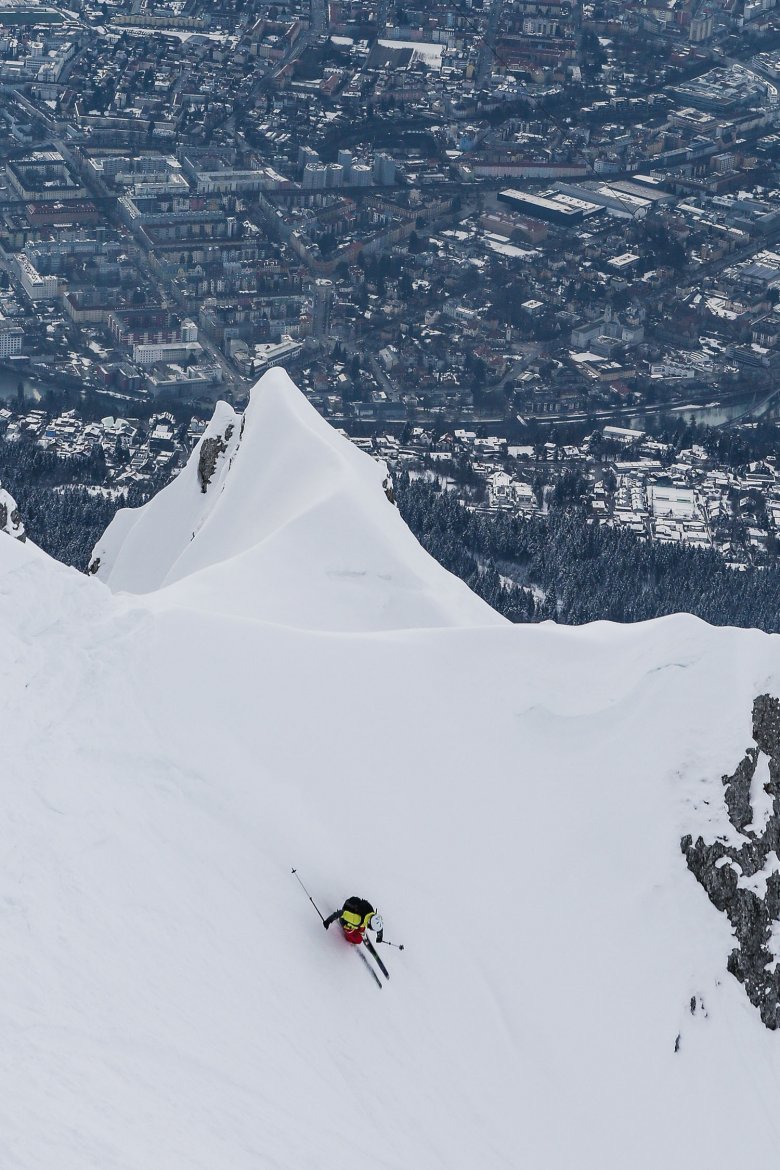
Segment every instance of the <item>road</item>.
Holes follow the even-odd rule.
[[[369,355],[368,359],[371,370],[377,381],[388,396],[393,401],[398,401],[400,394],[399,389],[394,384],[388,376],[376,355],[372,353]]]
[[[318,35],[325,31],[327,20],[327,0],[310,0],[311,8],[311,32]]]
[[[496,38],[505,0],[492,0],[482,44],[479,51],[475,80],[477,89],[481,88],[492,71],[495,52]]]

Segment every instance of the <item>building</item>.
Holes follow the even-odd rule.
[[[385,186],[390,186],[394,184],[396,180],[396,164],[392,157],[385,153],[380,152],[375,155],[373,167],[373,176],[374,180],[378,185]]]
[[[613,340],[619,345],[639,345],[644,339],[644,326],[640,320],[629,318],[622,320],[613,314],[611,306],[607,305],[602,315],[597,318],[575,324],[571,334],[571,345],[580,350],[595,343],[600,338]]]
[[[56,200],[49,202],[29,202],[26,206],[26,212],[29,223],[33,227],[81,224],[92,225],[100,222],[100,216],[94,203],[89,200],[73,200],[66,202]]]
[[[22,253],[17,253],[16,260],[22,286],[29,299],[34,302],[56,299],[61,289],[60,279],[56,274],[46,275],[39,273],[27,256]]]
[[[6,359],[16,355],[21,352],[24,336],[24,331],[20,326],[12,324],[4,319],[0,318],[0,359]]]
[[[181,160],[184,173],[194,187],[198,195],[247,193],[263,191],[274,186],[274,173],[268,168],[237,169],[227,166],[216,169],[207,169],[201,167],[197,160],[186,156]]]
[[[181,165],[175,157],[143,154],[136,157],[114,155],[103,157],[94,157],[86,160],[87,167],[98,177],[116,182],[119,186],[129,186],[141,176],[164,178],[169,174],[181,174]]]
[[[653,484],[648,487],[648,495],[651,512],[656,517],[670,517],[688,520],[693,519],[696,514],[695,492],[689,488],[672,485],[665,485]]]
[[[743,21],[747,23],[761,16],[772,9],[776,6],[777,0],[745,0],[744,7]]]
[[[62,201],[85,198],[87,194],[86,188],[72,175],[64,158],[58,150],[48,149],[33,152],[9,162],[6,166],[6,172],[10,185],[25,202],[39,203],[53,201]]]
[[[298,150],[297,161],[298,165],[301,169],[305,168],[307,164],[315,164],[320,162],[320,157],[317,151],[306,145],[301,145]]]
[[[372,185],[372,170],[368,165],[359,163],[351,166],[349,181],[351,185],[360,187]]]
[[[613,440],[627,445],[639,441],[644,437],[646,432],[643,430],[607,425],[602,430],[603,437],[608,440]]]
[[[145,376],[146,387],[155,397],[161,393],[172,394],[196,394],[222,382],[223,370],[218,364],[210,365],[194,365],[184,368],[175,363],[163,366],[158,370],[150,370]]]
[[[180,342],[184,340],[184,330],[188,332],[188,340],[194,340],[190,331],[197,328],[192,321],[183,321],[162,309],[150,309],[116,310],[109,313],[107,320],[108,329],[116,342],[124,346]]]
[[[581,223],[584,217],[583,207],[575,207],[553,198],[531,194],[515,189],[507,189],[498,193],[497,200],[538,219],[561,226],[572,227]]]
[[[692,43],[697,43],[709,39],[712,35],[714,27],[714,21],[712,15],[707,14],[694,17],[691,22],[689,33],[689,38]]]
[[[657,204],[673,201],[673,196],[652,186],[626,180],[614,180],[610,182],[601,181],[587,185],[583,185],[560,182],[555,184],[555,195],[550,197],[574,207],[582,206],[585,217],[593,214],[598,208],[604,208],[609,214],[622,218],[638,218],[653,210]]]
[[[261,373],[268,369],[294,359],[302,353],[303,349],[302,343],[295,341],[288,335],[283,335],[279,343],[262,343],[254,346],[255,357],[253,365],[255,373]]]
[[[312,190],[317,189],[325,189],[328,184],[328,167],[322,163],[316,162],[309,162],[304,166],[303,177],[303,188]]]
[[[196,358],[203,349],[198,341],[187,342],[173,342],[149,343],[134,345],[132,353],[134,362],[143,366],[152,365],[162,362],[170,363],[184,361],[191,358]]]
[[[713,171],[720,174],[726,173],[735,170],[736,156],[730,152],[723,152],[712,157],[710,165]]]

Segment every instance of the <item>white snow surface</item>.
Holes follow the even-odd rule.
[[[763,752],[759,751],[754,772],[751,778],[750,793],[750,800],[753,816],[750,828],[757,834],[763,833],[773,809],[773,798],[767,787],[770,781],[769,757]]]
[[[192,500],[185,472],[144,510],[107,534],[112,590],[49,559],[32,545],[0,539],[0,709],[4,713],[0,878],[0,1166],[17,1170],[626,1170],[774,1165],[779,1136],[780,1046],[726,969],[731,930],[685,867],[679,837],[725,833],[722,780],[751,744],[751,706],[757,693],[780,691],[779,639],[751,631],[714,629],[686,615],[628,627],[511,627],[462,594],[418,549],[381,492],[381,470],[314,422],[284,378],[261,383],[231,468],[219,471],[219,495]],[[382,948],[392,979],[380,992],[335,929],[327,934],[290,871],[294,864],[325,912],[354,892],[372,899],[403,952]]]
[[[388,471],[334,431],[297,390],[284,370],[274,369],[259,381],[244,419],[222,402],[186,468],[165,491],[140,510],[121,510],[94,551],[99,563],[98,576],[114,590],[147,593],[186,579],[189,600],[238,616],[330,630],[371,630],[426,626],[502,623],[502,619],[460,581],[431,560],[410,533],[381,487]],[[197,474],[202,442],[229,432],[225,451],[205,492]]]
[[[773,874],[780,872],[780,861],[775,851],[771,850],[768,854],[763,869],[749,876],[743,874],[741,866],[737,863],[732,863],[732,867],[738,875],[737,885],[741,888],[750,890],[762,898],[766,897],[768,879]]]

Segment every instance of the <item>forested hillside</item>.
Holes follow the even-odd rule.
[[[133,488],[126,491],[110,491],[103,486],[106,476],[105,459],[99,445],[91,457],[63,459],[29,441],[13,442],[0,441],[0,479],[17,501],[29,538],[54,557],[81,570],[86,570],[91,550],[119,507],[141,505],[150,494]]]
[[[438,490],[429,483],[400,476],[396,494],[402,514],[424,547],[511,621],[529,622],[553,619],[570,625],[603,619],[630,623],[684,610],[716,625],[755,627],[774,633],[780,630],[780,569],[765,568],[736,572],[715,552],[640,540],[632,534],[590,524],[585,510],[565,487],[551,494],[549,513],[544,517],[477,513],[465,509],[454,494]]]

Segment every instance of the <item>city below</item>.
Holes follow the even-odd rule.
[[[549,491],[576,470],[592,519],[662,541],[716,548],[730,564],[759,563],[775,551],[780,495],[773,452],[752,446],[742,467],[695,431],[677,440],[690,422],[741,431],[775,415],[780,351],[780,19],[773,0],[572,3],[568,0],[396,3],[385,0],[248,0],[50,4],[0,0],[0,357],[6,442],[27,439],[63,458],[102,452],[109,494],[158,483],[180,467],[217,398],[242,407],[261,373],[282,364],[321,414],[391,466],[458,492],[471,509],[545,514]]]

